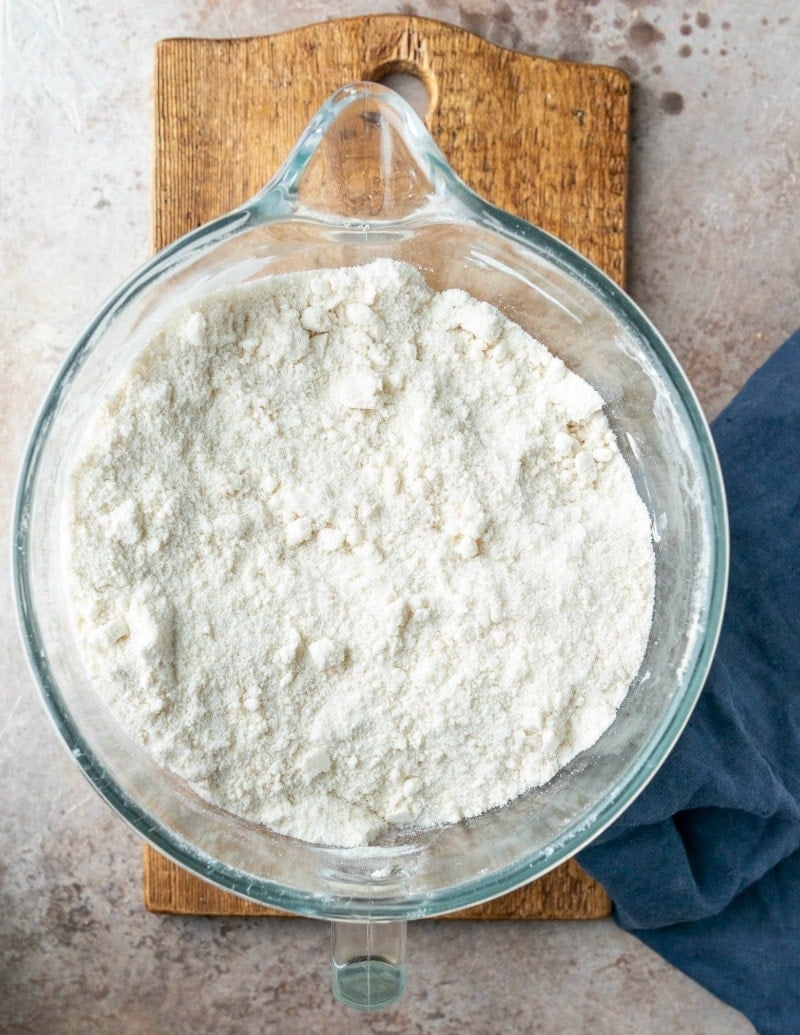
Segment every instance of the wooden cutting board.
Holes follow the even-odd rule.
[[[430,100],[426,124],[456,171],[478,194],[561,237],[621,283],[624,279],[629,106],[629,80],[620,70],[543,59],[506,50],[451,25],[418,17],[386,15],[332,21],[269,37],[231,40],[174,39],[157,43],[155,69],[155,145],[152,237],[156,249],[244,201],[262,187],[278,168],[311,117],[334,90],[350,81],[379,80],[391,73],[410,72],[424,83]],[[532,884],[492,902],[448,916],[475,919],[589,919],[608,915],[612,904],[601,888],[572,860]],[[274,916],[287,915],[219,890],[191,875],[148,846],[144,848],[144,899],[149,911],[179,914]]]

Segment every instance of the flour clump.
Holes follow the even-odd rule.
[[[116,717],[160,763],[185,779],[205,799],[248,819],[312,842],[355,846],[379,839],[391,826],[444,824],[483,812],[547,781],[608,728],[643,659],[653,611],[654,561],[649,519],[594,389],[495,308],[458,290],[434,293],[411,265],[380,259],[366,266],[272,276],[207,296],[175,317],[137,356],[94,419],[73,465],[66,513],[68,585],[76,632],[87,667]]]

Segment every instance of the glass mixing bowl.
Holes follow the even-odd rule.
[[[459,181],[417,117],[398,95],[375,84],[357,84],[338,91],[314,118],[277,176],[247,204],[188,235],[154,257],[103,306],[67,357],[41,409],[24,462],[16,507],[13,552],[19,615],[27,651],[47,709],[77,764],[108,803],[159,851],[202,878],[246,897],[302,915],[333,920],[334,991],[342,1001],[364,1008],[396,1000],[403,986],[405,920],[440,914],[484,901],[537,878],[583,848],[628,806],[661,765],[693,710],[713,655],[724,605],[728,544],[723,484],[709,431],[693,392],[666,343],[630,299],[603,274],[556,238],[485,203]],[[640,671],[609,731],[548,783],[499,808],[459,824],[397,836],[386,844],[348,850],[311,845],[250,824],[204,802],[182,781],[160,767],[118,726],[85,671],[71,626],[62,571],[62,499],[71,458],[93,412],[123,369],[175,308],[216,288],[284,271],[359,264],[384,255],[415,264],[434,288],[458,287],[497,306],[597,388],[652,521],[656,563],[655,608],[650,639]]]

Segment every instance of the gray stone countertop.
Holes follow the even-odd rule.
[[[710,417],[717,413],[750,374],[800,323],[800,235],[798,225],[800,11],[792,0],[596,0],[582,4],[573,0],[417,0],[413,3],[295,0],[275,5],[258,0],[131,0],[121,5],[92,0],[7,0],[2,55],[0,297],[0,493],[3,536],[7,538],[15,479],[26,437],[42,393],[68,347],[100,302],[148,253],[152,44],[163,36],[267,34],[323,19],[371,12],[414,12],[459,24],[501,44],[547,56],[620,65],[634,82],[630,223],[630,291],[676,349]],[[328,932],[317,922],[180,919],[147,915],[142,906],[139,843],[86,785],[44,718],[18,640],[5,547],[0,559],[0,759],[5,802],[0,815],[0,1030],[7,1032],[401,1032],[686,1033],[733,1035],[753,1030],[745,1020],[608,921],[589,923],[418,923],[409,929],[409,989],[400,1007],[370,1018],[353,1015],[334,1003],[328,989]]]

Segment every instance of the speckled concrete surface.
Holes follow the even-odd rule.
[[[405,10],[458,23],[503,44],[543,54],[616,64],[629,70],[635,83],[629,287],[682,359],[710,416],[717,412],[750,373],[800,322],[800,238],[797,207],[800,143],[797,51],[800,15],[793,0],[704,0],[696,2],[533,0],[497,4],[482,0],[363,4],[345,0],[288,0],[283,4],[130,0],[125,4],[7,0],[3,61],[0,271],[4,288],[0,305],[0,488],[3,537],[7,537],[11,493],[24,442],[42,391],[71,341],[101,300],[148,252],[151,47],[160,35],[267,33],[342,14]],[[15,629],[4,548],[0,586],[0,774],[5,791],[0,823],[0,1030],[7,1032],[436,1032],[677,1032],[734,1035],[752,1030],[746,1021],[611,924],[419,924],[411,929],[409,991],[400,1009],[371,1018],[355,1017],[333,1003],[327,989],[327,932],[322,924],[159,918],[141,909],[138,843],[73,770],[37,704]]]

